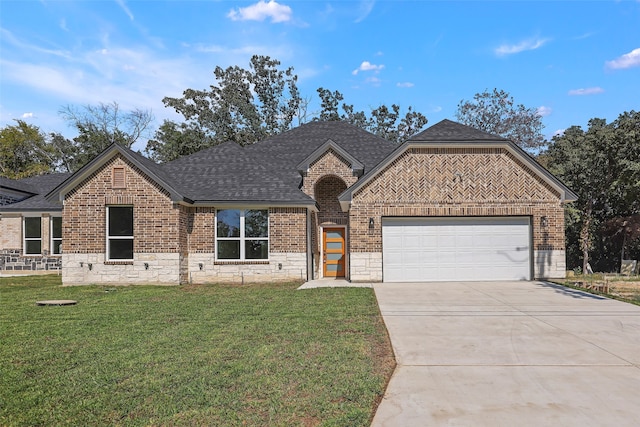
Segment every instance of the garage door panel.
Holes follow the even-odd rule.
[[[530,226],[528,217],[488,217],[484,218],[403,218],[383,219],[383,281],[435,281],[458,280],[528,280],[530,276],[531,255],[530,244]]]

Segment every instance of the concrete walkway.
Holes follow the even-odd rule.
[[[375,284],[374,288],[392,343],[398,365],[372,423],[374,427],[409,426],[618,426],[640,426],[640,307],[541,282],[483,282],[469,283]]]

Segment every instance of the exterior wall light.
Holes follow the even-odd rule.
[[[540,223],[541,227],[546,228],[548,225],[548,217],[546,216],[542,216],[540,219]]]
[[[375,218],[371,217],[369,219],[369,228],[370,230],[374,228],[374,219]]]

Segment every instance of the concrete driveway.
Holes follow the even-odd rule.
[[[374,427],[389,426],[640,426],[640,307],[541,282],[479,282],[475,283],[377,283],[374,288],[392,343],[398,365],[373,421]]]

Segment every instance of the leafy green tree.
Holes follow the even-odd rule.
[[[0,130],[0,175],[12,179],[19,179],[54,171],[56,164],[56,155],[47,143],[46,136],[38,127],[27,123],[21,120],[16,120],[16,125],[8,125]]]
[[[76,150],[74,161],[74,168],[79,168],[95,157],[113,143],[117,143],[129,148],[140,139],[145,137],[154,118],[150,110],[134,109],[130,111],[122,111],[116,101],[108,104],[102,103],[77,107],[68,105],[61,109],[60,113],[64,120],[78,131],[78,136],[72,139]]]
[[[176,123],[172,121],[165,120],[155,134],[155,138],[148,141],[146,146],[145,153],[152,159],[157,162],[164,163],[178,158],[182,156],[194,153],[210,146],[215,145],[215,142],[200,128],[191,123]]]
[[[619,248],[614,250],[615,245],[634,245],[630,241],[623,239],[625,235],[632,240],[636,238],[629,224],[633,224],[633,218],[640,213],[638,170],[640,170],[640,154],[637,147],[640,143],[640,114],[634,112],[624,113],[614,122],[608,123],[603,119],[590,119],[587,131],[577,126],[570,127],[561,135],[555,136],[546,154],[548,164],[553,173],[577,193],[579,197],[573,206],[567,207],[567,238],[569,251],[579,248],[579,254],[569,253],[570,264],[575,264],[577,256],[581,257],[583,272],[591,259],[591,253],[595,254],[593,265],[598,270],[613,270],[619,267],[617,254],[624,252]],[[627,220],[617,220],[626,216]]]
[[[302,101],[297,86],[297,79],[292,67],[283,70],[279,69],[280,62],[267,56],[254,55],[251,59],[249,70],[236,66],[226,68],[216,67],[214,73],[217,83],[204,90],[186,89],[181,98],[164,97],[163,101],[166,106],[172,108],[183,116],[186,122],[184,126],[168,125],[155,137],[154,143],[147,147],[147,151],[153,156],[162,143],[177,146],[185,139],[190,140],[195,135],[206,135],[206,144],[213,145],[228,141],[234,141],[241,145],[251,144],[268,136],[280,133],[291,128],[293,120],[297,116]],[[189,152],[190,147],[175,151]],[[171,160],[168,156],[162,155],[163,160]],[[179,133],[191,134],[183,138]],[[171,128],[175,131],[167,132]]]
[[[460,101],[456,114],[456,118],[459,122],[483,131],[501,136],[514,142],[522,148],[531,152],[535,152],[543,146],[545,141],[542,131],[544,127],[540,116],[535,108],[528,108],[521,104],[515,105],[513,97],[503,90],[494,89],[491,92],[487,90],[481,93],[476,93],[471,101],[467,100]]]
[[[214,74],[217,83],[204,90],[185,89],[181,98],[165,97],[162,103],[184,116],[184,123],[166,121],[148,143],[145,151],[153,159],[163,162],[227,141],[233,141],[241,145],[248,145],[292,128],[296,119],[298,124],[306,122],[310,118],[323,121],[344,120],[393,141],[403,141],[415,133],[427,123],[426,117],[410,108],[404,117],[400,115],[400,109],[396,104],[389,108],[383,105],[373,110],[370,117],[362,111],[356,111],[352,105],[342,104],[343,96],[339,91],[332,92],[323,88],[318,89],[322,108],[315,118],[308,111],[310,99],[301,97],[297,87],[297,78],[292,67],[280,69],[280,61],[264,56],[255,55],[251,58],[249,70],[236,66],[225,68],[215,67]]]
[[[320,87],[317,91],[321,101],[321,110],[316,120],[325,121],[344,121],[367,130],[385,139],[395,142],[403,142],[421,129],[428,121],[424,115],[415,111],[410,106],[404,117],[401,117],[399,105],[393,104],[389,107],[382,105],[372,110],[369,117],[362,111],[355,111],[354,106],[346,103],[340,104],[344,97],[339,91],[332,91]]]

